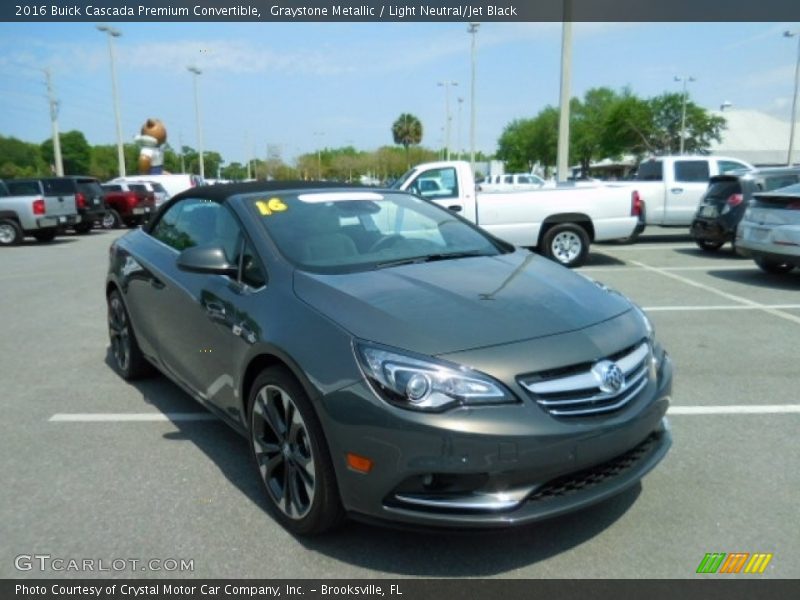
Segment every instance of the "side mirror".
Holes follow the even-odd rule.
[[[196,273],[226,275],[227,276],[236,276],[238,269],[236,265],[231,265],[228,261],[222,248],[217,246],[197,246],[184,249],[177,258],[177,264],[178,268],[184,271]]]

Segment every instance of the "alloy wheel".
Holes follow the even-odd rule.
[[[286,391],[275,385],[266,385],[258,392],[253,407],[251,439],[257,464],[271,500],[289,519],[298,520],[306,516],[311,509],[316,489],[316,470],[308,428],[294,401]]]
[[[119,369],[124,372],[128,369],[130,362],[131,347],[130,332],[130,328],[126,312],[121,300],[114,294],[109,303],[108,319],[109,333],[113,355]]]

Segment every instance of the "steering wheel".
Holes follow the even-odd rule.
[[[376,252],[390,247],[401,241],[405,240],[404,236],[397,234],[391,234],[383,236],[377,240],[372,244],[368,250],[368,253]]]

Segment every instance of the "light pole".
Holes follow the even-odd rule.
[[[797,113],[798,84],[800,79],[800,30],[790,31],[784,31],[784,36],[788,38],[798,36],[798,54],[795,67],[794,88],[790,129],[790,136],[788,153],[787,158],[787,165],[792,165],[793,161],[794,138]]]
[[[470,23],[467,31],[471,36],[471,72],[470,95],[470,164],[474,171],[475,164],[475,120],[476,116],[475,101],[475,82],[476,60],[476,35],[479,27],[479,23],[474,22]]]
[[[318,174],[317,179],[321,181],[321,146],[318,145],[317,153],[318,163]],[[312,133],[315,136],[323,136],[324,132],[320,131],[316,131]]]
[[[684,155],[685,139],[685,126],[686,114],[687,92],[687,83],[696,81],[694,77],[690,76],[674,76],[674,81],[683,83],[682,96],[682,111],[681,120],[680,143],[679,155]]]
[[[561,59],[559,113],[559,121],[556,165],[558,182],[563,182],[567,180],[569,164],[569,136],[570,114],[571,63],[572,47],[572,23],[571,0],[563,0],[563,13]]]
[[[445,156],[445,160],[450,160],[450,122],[451,120],[449,106],[449,90],[450,86],[457,86],[458,82],[447,80],[446,81],[438,82],[437,85],[445,88]]]
[[[193,75],[194,96],[195,104],[196,120],[198,147],[199,165],[199,174],[202,180],[204,178],[204,162],[203,143],[201,121],[198,87],[198,76],[202,74],[202,72],[197,66],[188,66],[187,68]]]
[[[462,143],[461,145],[462,138],[461,134],[462,130],[462,121],[461,117],[462,105],[464,101],[463,97],[458,97],[457,100],[458,104],[457,119],[457,160],[461,160],[462,156]]]
[[[118,169],[120,177],[126,177],[126,172],[122,133],[120,112],[116,78],[115,57],[113,39],[122,36],[120,31],[107,25],[96,25],[98,30],[107,34],[110,58],[112,85],[112,93],[115,113],[118,159]]]

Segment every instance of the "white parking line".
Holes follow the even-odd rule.
[[[668,415],[709,415],[732,414],[776,414],[795,413],[800,414],[800,405],[795,404],[791,405],[732,405],[710,406],[671,406],[668,410]]]
[[[756,305],[750,305],[738,304],[736,305],[706,305],[684,306],[662,306],[642,307],[648,312],[688,311],[717,311],[740,310],[791,309],[800,309],[800,304]]]
[[[678,266],[652,267],[666,271],[739,271],[745,269],[749,269],[749,265],[731,266],[723,266],[710,265],[706,266]],[[627,271],[637,271],[643,268],[639,266],[611,266],[609,267],[585,267],[576,269],[581,272],[604,272]],[[757,272],[754,266],[752,271]],[[627,265],[631,263],[624,263]]]
[[[632,246],[600,246],[605,249],[612,249],[615,251],[628,251],[651,250],[678,249],[697,249],[697,246],[692,244],[684,244],[680,245],[672,244],[664,244],[644,245],[640,243]]]
[[[209,413],[58,413],[51,416],[49,422],[134,422],[177,421],[213,421],[219,418]]]
[[[800,316],[794,315],[748,299],[743,297],[720,290],[709,285],[697,282],[672,272],[636,261],[631,261],[631,263],[644,269],[651,272],[658,273],[664,276],[691,286],[717,295],[738,303],[759,309],[770,314],[795,323],[800,324]]]

